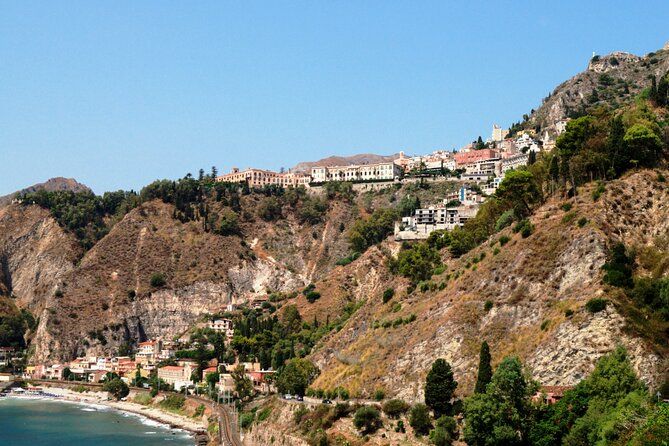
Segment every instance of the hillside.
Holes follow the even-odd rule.
[[[669,71],[669,42],[660,50],[641,56],[619,51],[603,56],[596,56],[588,62],[587,69],[556,87],[535,111],[529,114],[529,120],[521,124],[525,128],[539,130],[540,135],[547,131],[554,136],[556,122],[582,113],[589,108],[603,105],[612,108],[616,108],[623,104],[628,103],[645,88],[651,85],[650,75],[658,79]]]
[[[91,191],[88,187],[71,178],[56,177],[50,179],[45,182],[36,184],[28,187],[21,190],[4,196],[0,196],[0,206],[2,206],[10,203],[15,196],[40,190],[53,191],[65,191],[80,192]]]
[[[423,378],[435,357],[444,357],[453,365],[461,393],[470,393],[475,377],[480,342],[485,339],[490,343],[494,362],[509,354],[518,354],[529,367],[535,379],[546,385],[573,385],[590,372],[596,359],[619,344],[625,345],[631,353],[636,372],[655,387],[668,371],[666,333],[667,323],[653,327],[630,318],[628,301],[602,282],[602,269],[611,243],[622,240],[633,246],[653,246],[669,228],[669,187],[652,171],[641,171],[611,183],[602,197],[594,203],[588,189],[570,201],[573,207],[569,215],[561,209],[562,200],[551,200],[539,209],[532,219],[537,231],[526,239],[507,229],[461,259],[446,259],[446,271],[432,280],[428,290],[407,293],[407,284],[398,279],[384,278],[380,254],[369,253],[333,275],[335,285],[327,280],[316,284],[318,290],[324,290],[324,297],[312,305],[298,297],[300,310],[306,314],[326,314],[351,299],[364,302],[345,328],[327,338],[312,356],[323,372],[313,384],[314,388],[330,389],[341,384],[355,395],[369,397],[377,387],[410,401],[421,400]],[[585,302],[594,297],[607,297],[612,303],[603,312],[592,314],[584,309]],[[411,314],[416,314],[416,322],[385,328],[374,323],[406,318]],[[381,295],[387,287],[395,287],[395,297],[387,304],[382,304]],[[512,240],[503,246],[497,241],[503,234]],[[576,223],[584,216],[589,221],[582,228]],[[486,312],[485,301],[492,301],[492,308]],[[645,210],[643,218],[638,218],[641,208]],[[574,314],[566,317],[565,310],[571,310]]]

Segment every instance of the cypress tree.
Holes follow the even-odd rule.
[[[436,418],[442,415],[448,415],[451,411],[451,402],[457,383],[454,378],[452,369],[450,365],[445,359],[439,358],[433,364],[431,369],[428,373],[425,386],[425,403],[429,408],[433,410]]]
[[[475,387],[475,393],[485,393],[487,385],[491,380],[492,376],[491,357],[488,345],[486,341],[483,341],[480,351],[480,356],[477,381]]]

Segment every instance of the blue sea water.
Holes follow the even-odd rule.
[[[47,399],[21,399],[4,397],[0,399],[0,446],[77,446],[81,445],[104,446],[149,446],[160,445],[171,446],[194,445],[194,440],[186,432],[173,430],[145,418],[120,412],[103,406],[89,406]]]

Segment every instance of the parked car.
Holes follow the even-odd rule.
[[[332,404],[332,401],[329,399],[323,399],[322,402],[322,404]]]
[[[304,401],[304,398],[301,396],[297,395],[296,397],[295,395],[295,400],[298,401]]]
[[[290,394],[285,394],[284,397],[284,399],[289,400],[293,399],[293,396]]]

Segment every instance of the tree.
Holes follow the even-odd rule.
[[[449,416],[441,416],[436,420],[434,429],[430,433],[430,442],[436,446],[450,446],[457,437],[457,424],[454,418]]]
[[[445,359],[439,358],[432,365],[431,370],[427,373],[425,388],[425,404],[434,411],[435,417],[443,415],[450,415],[452,407],[451,402],[454,392],[457,387],[457,383],[454,378],[452,369],[450,365]]]
[[[206,381],[208,384],[210,388],[214,388],[219,381],[221,375],[217,372],[210,372],[212,373],[207,373],[206,377]]]
[[[214,166],[212,166],[211,169],[211,177],[214,181],[216,179],[218,175],[218,171],[216,167]]]
[[[371,216],[365,220],[356,220],[349,231],[348,236],[349,242],[353,251],[363,252],[369,247],[382,241],[394,231],[394,223],[398,216],[397,212],[391,209],[381,209],[373,212]]]
[[[235,384],[235,391],[237,395],[240,400],[244,401],[250,398],[254,394],[254,390],[252,381],[246,376],[246,372],[243,364],[240,364],[232,371],[231,376]]]
[[[114,399],[119,400],[125,397],[129,394],[129,388],[126,383],[119,378],[115,378],[105,382],[103,386],[103,390],[108,392]]]
[[[417,283],[421,281],[430,279],[436,266],[441,263],[441,259],[437,250],[431,247],[427,243],[423,242],[415,245],[408,249],[401,251],[398,256],[397,263],[397,271],[403,276],[411,279],[413,283]]]
[[[505,357],[493,375],[492,379],[484,394],[475,394],[465,401],[465,419],[467,420],[464,434],[466,443],[470,446],[521,445],[526,441],[531,407],[530,399],[535,390],[535,385],[526,379],[519,359],[515,357]]]
[[[399,399],[391,399],[384,403],[382,408],[388,417],[393,418],[397,418],[408,411],[410,406],[404,401]]]
[[[662,142],[658,136],[649,128],[645,125],[641,124],[635,124],[626,131],[623,140],[628,147],[631,155],[638,161],[641,166],[651,167],[656,162],[660,155],[662,150]]]
[[[319,374],[318,368],[307,359],[299,358],[295,358],[288,361],[278,374],[276,381],[277,388],[281,394],[285,393],[303,396],[307,388]]]
[[[372,434],[378,430],[382,425],[379,411],[375,408],[371,406],[362,406],[355,413],[353,422],[355,427],[363,434]]]
[[[507,172],[496,192],[496,196],[508,205],[508,207],[513,208],[516,215],[520,218],[528,216],[531,212],[532,206],[541,200],[541,194],[533,176],[531,172],[523,170],[512,170]]]
[[[488,343],[484,340],[481,346],[478,370],[478,374],[474,392],[477,393],[485,393],[487,385],[491,380],[492,376],[491,357],[489,349]]]
[[[424,404],[419,403],[414,406],[411,410],[409,420],[410,425],[414,430],[417,435],[427,435],[432,427],[429,411],[428,407]]]

